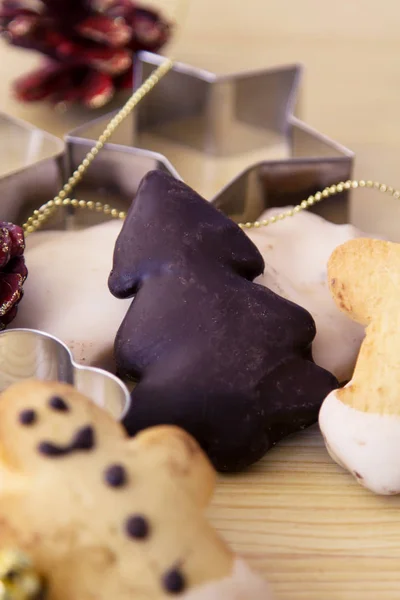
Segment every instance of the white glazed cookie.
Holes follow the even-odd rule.
[[[365,235],[351,225],[340,225],[334,224],[313,213],[302,211],[294,217],[283,220],[264,228],[245,230],[262,255],[266,265],[264,274],[256,280],[282,296],[304,307],[311,313],[315,321],[317,332],[313,345],[313,356],[316,363],[334,374],[341,383],[350,379],[364,333],[364,328],[359,324],[352,321],[337,308],[329,292],[326,266],[331,254],[336,247],[348,240]],[[292,207],[271,208],[261,216],[260,220],[275,216]]]
[[[336,249],[329,262],[328,269],[331,292],[340,310],[367,328],[352,379],[345,387],[330,394],[325,400],[320,411],[319,422],[329,452],[334,460],[352,473],[359,483],[378,494],[400,494],[400,355],[399,348],[400,314],[400,244],[368,239],[356,239],[348,242]]]
[[[48,600],[164,600],[175,597],[185,600],[267,600],[271,598],[268,586],[231,552],[205,519],[204,512],[214,489],[215,473],[208,460],[195,441],[181,429],[168,426],[150,428],[130,440],[117,422],[70,386],[46,382],[26,381],[8,388],[0,398],[0,543],[2,547],[17,547],[31,557],[35,568],[48,581]]]
[[[130,300],[121,301],[114,298],[108,290],[108,278],[111,267],[114,245],[122,225],[121,221],[114,220],[82,231],[58,232],[38,232],[27,236],[25,256],[29,274],[24,288],[25,292],[13,327],[39,329],[57,337],[67,344],[78,363],[99,367],[114,371],[113,346],[115,335],[126,313]]]

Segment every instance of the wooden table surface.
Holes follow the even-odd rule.
[[[173,52],[178,59],[221,73],[290,62],[301,62],[305,65],[299,115],[311,125],[356,151],[356,175],[400,187],[400,40],[399,36],[400,4],[395,0],[339,0],[332,2],[317,0],[217,0],[193,0]],[[377,498],[363,489],[329,459],[316,427],[281,444],[248,472],[239,476],[221,477],[209,517],[230,543],[270,580],[278,600],[398,600],[400,596],[400,498]],[[59,135],[90,118],[89,113],[73,111],[63,114],[50,111],[46,105],[26,106],[15,103],[9,93],[10,80],[30,69],[37,61],[33,55],[0,45],[0,108]],[[400,240],[400,203],[372,193],[355,194],[355,224]]]

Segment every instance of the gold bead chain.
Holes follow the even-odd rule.
[[[312,195],[293,208],[271,217],[267,219],[253,222],[239,223],[239,227],[243,229],[257,228],[264,227],[293,216],[304,210],[325,199],[352,189],[363,188],[374,189],[382,193],[386,193],[397,199],[400,199],[400,192],[394,188],[378,182],[362,180],[350,180],[332,185],[319,192]],[[124,220],[126,216],[126,212],[112,207],[110,205],[97,202],[66,198],[63,199],[59,197],[58,200],[50,201],[38,210],[37,209],[24,226],[26,233],[31,233],[38,230],[53,212],[57,208],[63,206],[70,206],[81,209],[85,209],[101,213],[116,219]]]

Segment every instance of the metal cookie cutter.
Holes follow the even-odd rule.
[[[129,409],[131,401],[129,391],[122,381],[113,375],[98,368],[86,367],[76,364],[69,349],[57,338],[39,331],[28,329],[10,329],[0,333],[0,392],[16,382],[29,379],[36,379],[50,381],[56,381],[74,385],[79,392],[93,400],[96,404],[107,411],[117,420],[122,420],[125,416]]]
[[[226,75],[217,75],[208,71],[177,62],[172,69],[142,101],[114,134],[113,141],[120,147],[125,145],[163,154],[175,167],[185,182],[210,201],[218,200],[220,193],[254,167],[263,164],[263,170],[266,174],[270,202],[279,201],[280,190],[287,192],[293,185],[302,199],[322,188],[352,176],[353,152],[314,130],[295,117],[294,112],[301,74],[300,65],[287,65]],[[114,114],[108,114],[80,128],[72,133],[75,145],[80,137],[90,144],[100,135]],[[136,89],[164,59],[160,55],[141,51],[135,72]],[[347,204],[348,198],[343,194],[343,202]],[[290,197],[284,203],[291,203]]]
[[[291,117],[289,122],[291,127],[289,136],[291,147],[292,157],[290,161],[265,161],[256,163],[241,172],[214,197],[212,202],[217,208],[237,222],[255,222],[267,208],[298,205],[310,195],[335,183],[348,180],[351,176],[353,157],[353,153],[346,148],[324,136],[294,117]],[[351,222],[352,218],[348,192],[343,192],[339,196],[328,198],[308,209],[330,221],[339,224]]]

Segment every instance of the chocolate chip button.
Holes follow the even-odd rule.
[[[144,539],[148,537],[149,533],[149,525],[147,521],[143,516],[139,515],[133,515],[126,520],[125,526],[125,530],[128,536],[129,537],[137,539]]]
[[[125,485],[127,478],[126,472],[123,466],[118,464],[116,464],[108,467],[105,472],[104,477],[106,484],[112,487],[121,487]]]
[[[64,399],[59,396],[54,396],[50,398],[49,403],[50,408],[57,411],[62,412],[68,412],[69,410],[69,406]]]
[[[22,411],[21,411],[19,415],[19,422],[23,425],[28,426],[33,424],[36,422],[37,416],[35,411],[31,409],[27,409]]]
[[[172,569],[166,573],[163,577],[163,585],[166,591],[172,594],[178,594],[184,591],[186,585],[184,575],[177,569]]]

